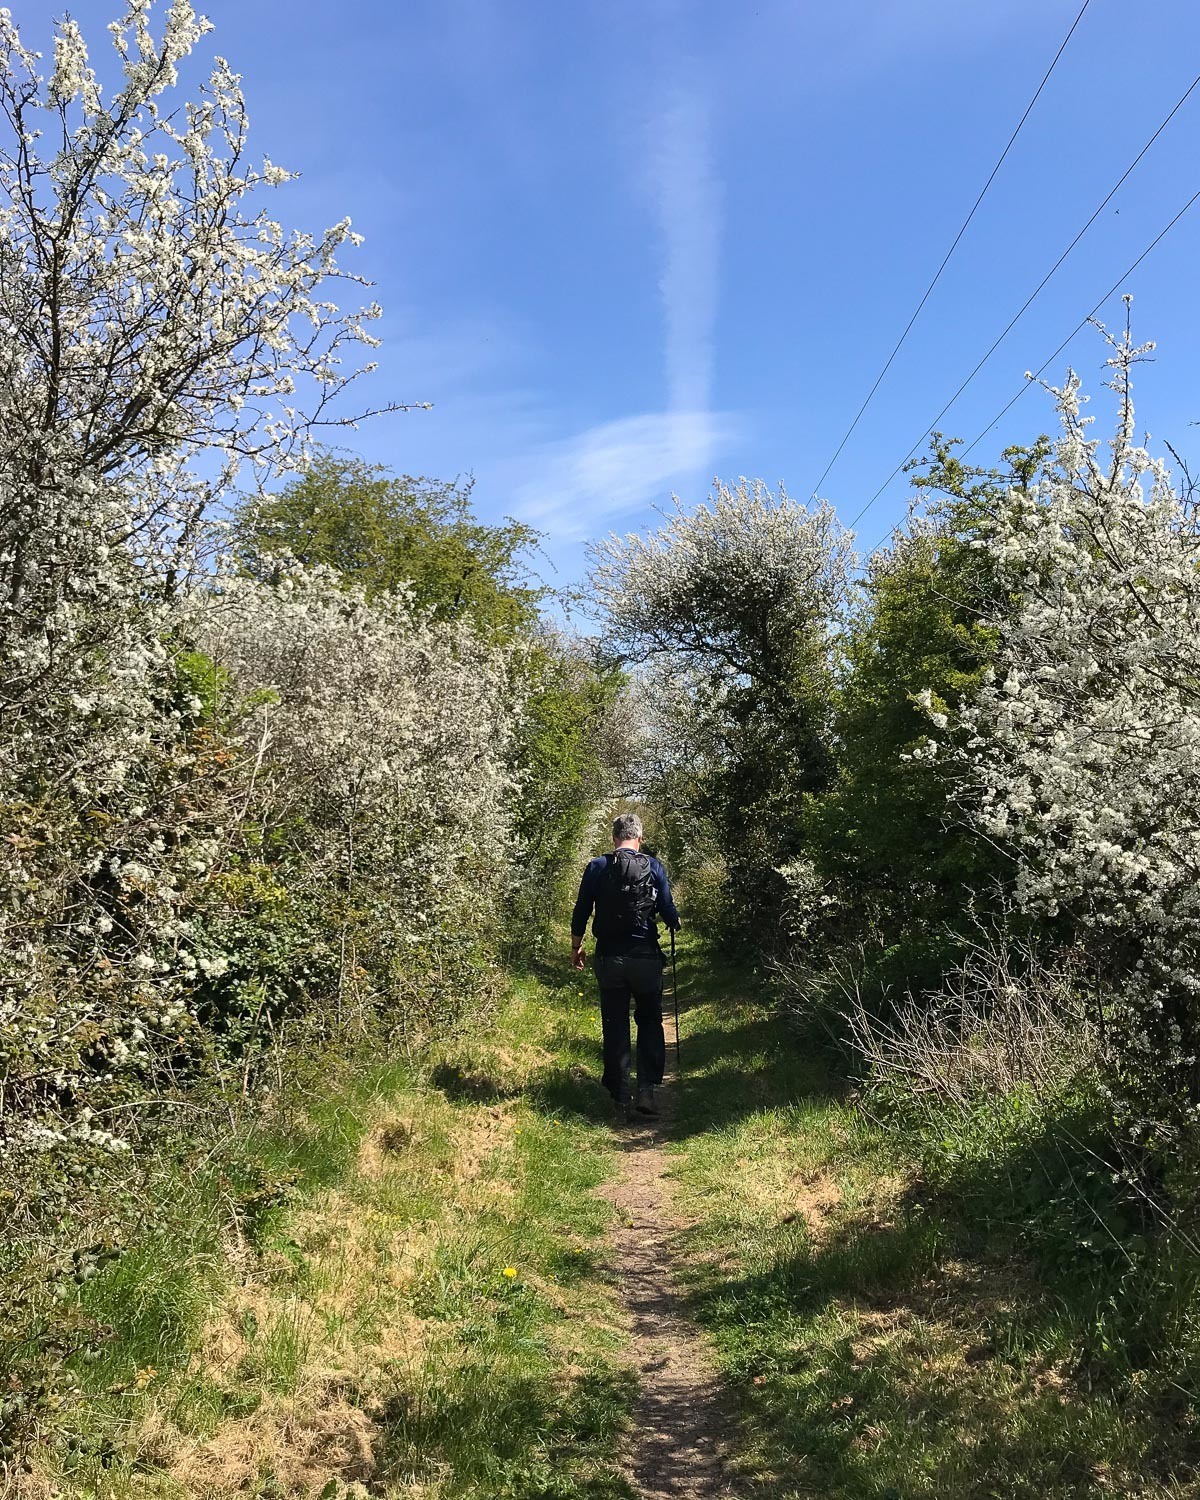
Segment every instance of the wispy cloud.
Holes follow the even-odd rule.
[[[659,281],[665,320],[665,366],[668,406],[673,411],[705,411],[711,404],[714,368],[714,328],[717,308],[721,189],[713,167],[708,114],[697,90],[677,86],[666,109],[651,122],[651,188],[662,241],[663,265]]]
[[[512,492],[516,515],[546,530],[555,540],[568,541],[593,536],[601,528],[668,495],[674,480],[698,472],[711,472],[717,451],[734,436],[734,421],[729,415],[702,411],[675,411],[637,415],[601,424],[521,457],[524,478],[515,483]]]
[[[718,296],[721,190],[713,164],[708,114],[698,89],[680,86],[673,89],[664,108],[649,120],[644,168],[659,232],[666,409],[610,420],[522,455],[526,473],[513,491],[517,514],[544,529],[556,541],[578,540],[667,497],[674,487],[706,482],[713,472],[719,452],[737,433],[734,415],[711,410],[715,368],[714,335]]]
[[[429,472],[475,470],[488,503],[541,529],[550,544],[567,546],[620,523],[639,524],[646,507],[666,501],[674,489],[692,497],[705,486],[740,428],[734,413],[713,411],[714,333],[718,294],[721,193],[713,163],[708,114],[699,89],[677,87],[664,105],[645,122],[632,172],[652,206],[660,271],[658,281],[663,312],[662,330],[650,328],[644,358],[653,360],[656,344],[664,351],[664,388],[661,406],[594,422],[581,430],[566,430],[552,397],[537,388],[533,373],[538,352],[528,330],[508,325],[503,317],[461,315],[430,330],[414,315],[396,315],[403,329],[390,343],[389,368],[404,372],[403,388],[435,404],[411,438],[414,460]]]

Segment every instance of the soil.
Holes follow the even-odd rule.
[[[630,1317],[630,1355],[640,1381],[626,1461],[629,1480],[645,1500],[737,1500],[750,1492],[731,1467],[735,1422],[704,1339],[683,1313],[683,1300],[672,1271],[673,1243],[686,1223],[673,1212],[665,1143],[669,1135],[671,1084],[657,1091],[662,1117],[654,1121],[636,1115],[623,1129],[622,1172],[605,1188],[605,1195],[619,1212],[613,1236],[614,1271]]]

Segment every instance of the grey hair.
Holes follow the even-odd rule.
[[[643,824],[639,816],[633,813],[623,813],[614,820],[613,827],[613,843],[617,844],[632,839],[641,839],[643,835]]]

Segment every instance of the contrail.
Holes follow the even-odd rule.
[[[652,188],[661,230],[664,261],[659,281],[665,320],[665,368],[668,409],[677,412],[704,412],[711,407],[714,366],[714,328],[717,304],[721,193],[712,162],[708,115],[696,92],[676,86],[665,109],[652,121]]]

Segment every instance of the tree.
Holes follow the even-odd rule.
[[[235,517],[235,542],[244,567],[258,576],[270,575],[272,557],[286,553],[309,565],[328,565],[372,595],[407,585],[416,604],[440,618],[470,617],[479,628],[499,637],[510,637],[533,624],[543,591],[530,585],[520,557],[538,542],[535,529],[512,520],[493,526],[477,520],[471,509],[472,484],[391,475],[384,468],[326,452],[278,494],[244,500]]]
[[[820,874],[835,893],[839,937],[871,935],[873,951],[882,953],[880,981],[896,989],[937,987],[954,940],[973,906],[992,904],[996,883],[1011,873],[1011,866],[957,808],[958,778],[943,764],[920,753],[928,740],[931,711],[945,716],[972,699],[997,648],[996,619],[1005,603],[990,556],[979,544],[985,526],[1013,487],[1028,493],[1046,459],[1047,443],[1007,450],[1003,469],[971,468],[956,458],[956,443],[936,433],[915,483],[938,496],[932,508],[903,528],[891,546],[872,557],[841,639],[834,735],[837,772],[827,794],[813,800],[807,822],[811,853]]]
[[[609,647],[624,663],[654,664],[667,683],[682,680],[697,721],[691,743],[705,745],[703,770],[694,782],[731,871],[726,887],[729,933],[762,945],[772,939],[772,909],[782,889],[776,870],[800,850],[803,801],[826,786],[830,772],[831,623],[844,605],[850,559],[849,539],[827,505],[810,509],[756,481],[730,486],[718,482],[710,501],[689,514],[679,509],[651,536],[610,537],[592,547],[591,598],[604,624]],[[676,692],[671,712],[677,714],[682,700]]]

